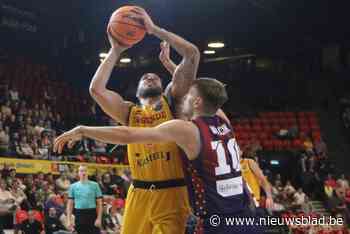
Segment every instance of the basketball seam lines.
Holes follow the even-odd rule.
[[[113,23],[117,23],[126,24],[127,25],[136,27],[140,29],[145,30],[145,28],[138,25],[127,23],[123,21],[117,20],[115,21],[113,21],[109,22],[109,24]]]
[[[113,32],[119,36],[123,38],[128,40],[133,39],[137,39],[139,38],[131,37],[127,37],[122,34],[119,33],[112,29]]]

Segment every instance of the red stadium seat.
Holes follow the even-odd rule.
[[[294,139],[292,143],[292,147],[295,149],[299,149],[303,148],[303,143],[301,139]]]

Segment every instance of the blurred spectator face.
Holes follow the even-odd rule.
[[[302,188],[300,188],[296,191],[298,191],[298,193],[303,193],[303,192]]]
[[[27,144],[27,139],[24,135],[21,139],[21,143],[25,144],[26,142]]]
[[[34,117],[38,118],[39,116],[39,112],[40,111],[36,110],[34,112]]]
[[[110,183],[111,182],[111,178],[109,174],[107,174],[109,173],[105,174],[103,178],[104,178],[104,181],[102,182],[106,183]]]
[[[328,180],[332,179],[332,175],[330,174],[328,174],[327,177]]]
[[[32,109],[29,109],[27,113],[27,116],[32,116],[33,112]]]
[[[6,188],[6,182],[2,179],[0,179],[0,188],[1,190],[5,190]]]
[[[15,115],[11,115],[10,120],[11,122],[15,122],[16,120],[16,116]]]
[[[19,188],[20,185],[18,180],[15,180],[12,187],[14,190],[20,189]]]
[[[38,110],[39,108],[39,104],[35,104],[34,109]]]
[[[18,117],[18,122],[23,122],[23,117],[24,116],[20,115]]]
[[[61,179],[64,180],[66,180],[68,177],[67,172],[63,172],[61,175]]]
[[[33,182],[33,176],[34,175],[31,174],[27,175],[26,179],[28,183],[29,182]]]
[[[14,178],[15,176],[16,178],[16,170],[14,169],[13,168],[10,172],[10,177]]]
[[[47,180],[53,181],[54,179],[53,180],[53,176],[50,172],[48,175],[47,173]]]
[[[26,106],[26,102],[24,101],[22,101],[20,105],[22,107],[20,108],[25,108]]]
[[[5,133],[8,134],[10,133],[10,130],[8,126],[5,126]]]
[[[44,180],[44,174],[41,172],[39,172],[38,175],[38,179],[43,180]]]
[[[49,216],[53,218],[56,217],[56,209],[54,208],[50,208],[49,211]]]
[[[32,119],[29,117],[27,117],[26,120],[26,124],[31,125],[32,123]]]
[[[29,222],[33,223],[35,220],[35,215],[33,211],[31,209],[28,213],[28,218]]]

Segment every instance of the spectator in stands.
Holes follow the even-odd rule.
[[[101,228],[102,234],[114,234],[118,232],[118,226],[114,223],[111,215],[110,214],[110,206],[108,206],[105,202],[103,205],[102,223]]]
[[[107,144],[96,140],[92,146],[92,152],[98,155],[104,155],[106,154],[106,150]]]
[[[10,106],[10,101],[7,101],[5,104],[1,105],[1,112],[3,116],[4,120],[5,119],[10,116],[12,115],[12,110]]]
[[[349,129],[350,127],[350,109],[348,106],[344,111],[342,115],[343,122],[346,129]]]
[[[101,188],[103,196],[104,195],[114,195],[116,192],[117,184],[115,184],[112,182],[111,177],[109,173],[105,173],[103,176],[102,184]]]
[[[315,143],[315,147],[314,145],[316,155],[323,158],[328,154],[328,151],[326,143],[323,141],[322,137],[317,141]]]
[[[44,225],[45,225],[45,234],[58,234],[55,232],[64,231],[65,229],[65,228],[59,219],[59,215],[57,213],[55,208],[51,207],[49,210],[49,212],[48,217],[46,217]]]
[[[341,188],[345,189],[345,190],[349,188],[349,183],[347,179],[346,179],[344,174],[343,173],[337,181],[338,186]]]
[[[301,204],[301,208],[302,212],[306,213],[304,214],[309,214],[313,212],[313,207],[311,202],[310,201],[308,196],[305,196],[305,200],[304,203]]]
[[[60,222],[61,222],[65,229],[65,230],[69,230],[70,227],[67,225],[71,224],[69,223],[67,218],[66,209],[63,214],[59,217]],[[75,225],[75,217],[72,213],[71,218],[71,222],[74,227]],[[62,234],[67,234],[72,232],[63,232]],[[62,233],[58,233],[60,234]]]
[[[31,147],[28,143],[27,141],[27,137],[23,136],[21,139],[19,146],[19,150],[18,151],[19,155],[25,158],[27,158],[32,159],[34,155],[33,149]]]
[[[11,186],[17,179],[16,177],[17,173],[16,175],[16,170],[15,168],[11,168],[9,171],[9,174],[6,179],[7,184]]]
[[[15,200],[16,205],[18,206],[27,199],[27,197],[24,192],[20,185],[19,179],[16,179],[13,183],[11,189],[11,193]]]
[[[62,172],[60,176],[56,181],[56,187],[59,192],[67,192],[69,188],[71,183],[69,179],[68,180],[67,172],[63,172],[63,174]]]
[[[284,192],[288,195],[293,195],[296,191],[294,187],[292,186],[291,181],[288,180],[286,183],[286,184],[283,190],[284,190]]]
[[[293,205],[298,206],[296,207],[301,207],[302,204],[305,203],[306,198],[306,194],[303,192],[302,188],[299,188],[296,193],[294,193],[293,199],[294,197]]]
[[[38,172],[37,177],[34,181],[36,187],[41,187],[45,181],[45,176],[43,172]]]
[[[9,131],[9,127],[6,126],[5,129],[2,125],[0,128],[0,154],[4,154],[8,153],[9,149],[10,141]]]
[[[13,113],[7,120],[5,123],[6,126],[9,126],[10,130],[10,133],[14,133],[19,131],[20,127],[20,125],[16,118],[16,117]]]
[[[19,94],[16,88],[14,87],[12,87],[9,91],[10,96],[10,100],[13,101],[19,101]]]
[[[0,211],[5,212],[10,212],[14,211],[16,207],[15,200],[14,196],[11,193],[7,188],[6,181],[5,183],[4,179],[0,179]]]
[[[339,189],[339,188],[334,191],[336,192],[332,194],[334,195],[328,199],[327,204],[333,216],[337,216],[335,215],[340,214],[342,215],[342,217],[346,218],[350,217],[349,214],[349,210],[346,205],[345,198],[345,194],[343,189]]]
[[[42,225],[39,221],[35,219],[35,213],[33,210],[29,210],[28,213],[28,219],[22,222],[20,229],[25,234],[40,234],[43,229]]]
[[[310,138],[308,137],[307,137],[304,142],[304,144],[303,142],[305,152],[309,155],[313,155],[314,154],[313,149],[314,147],[312,142]]]

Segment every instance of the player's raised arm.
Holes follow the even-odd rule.
[[[148,33],[154,35],[160,39],[168,42],[172,48],[174,48],[183,58],[180,64],[176,68],[173,74],[172,82],[172,86],[170,90],[172,96],[176,99],[180,99],[187,93],[190,86],[193,81],[196,77],[200,58],[200,53],[198,49],[195,45],[175,34],[165,30],[161,28],[154,24],[152,20],[145,10],[141,8],[136,8],[135,11],[139,16],[140,19],[143,20],[145,27]]]
[[[159,59],[164,67],[166,68],[169,73],[173,76],[174,73],[177,66],[171,59],[170,56],[170,46],[168,42],[164,41],[163,40],[160,44],[161,51],[159,55]]]
[[[112,72],[115,65],[119,59],[122,52],[128,48],[120,46],[108,33],[109,40],[111,45],[111,48],[105,60],[101,64],[97,70],[90,84],[89,92],[92,97],[99,105],[103,110],[109,116],[122,124],[126,124],[129,112],[130,107],[132,103],[126,101],[117,93],[111,90],[107,89],[107,84]]]
[[[107,143],[114,144],[150,143],[159,142],[157,143],[172,142],[177,143],[186,153],[189,159],[193,159],[198,155],[200,146],[200,137],[199,132],[196,126],[190,122],[179,120],[172,120],[151,128],[145,128],[127,127],[123,126],[119,127],[95,127],[79,126],[61,135],[55,140],[54,147],[54,151],[61,153],[63,148],[67,143],[70,148],[76,141],[80,141],[84,137],[90,138],[96,140]]]

